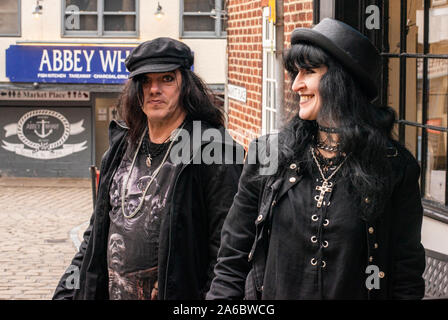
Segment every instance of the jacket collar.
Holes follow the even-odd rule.
[[[294,161],[289,164],[287,168],[279,179],[280,180],[282,181],[281,186],[280,184],[279,189],[277,197],[276,196],[277,202],[284,195],[293,187],[302,180],[303,176],[301,172],[301,168],[298,162]]]

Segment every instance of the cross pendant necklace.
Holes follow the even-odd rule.
[[[316,205],[318,208],[322,207],[324,197],[326,192],[331,193],[332,191],[333,183],[329,181],[338,171],[344,163],[346,161],[347,157],[342,161],[339,165],[331,174],[328,178],[325,178],[319,163],[315,155],[314,149],[315,148],[311,147],[311,153],[319,171],[322,179],[323,181],[321,186],[316,186],[316,190],[320,191],[320,194],[315,196]]]
[[[317,207],[320,208],[322,205],[325,193],[327,192],[331,193],[332,191],[332,189],[333,183],[326,180],[324,180],[322,184],[322,186],[316,186],[316,190],[320,191],[320,195],[316,195],[314,199],[315,199],[317,203]]]

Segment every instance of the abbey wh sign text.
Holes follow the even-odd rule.
[[[128,79],[129,72],[126,70],[125,63],[126,56],[133,50],[133,46],[124,47],[96,46],[48,46],[26,45],[11,45],[6,51],[6,76],[13,82],[38,82],[61,83],[99,83],[122,84]]]

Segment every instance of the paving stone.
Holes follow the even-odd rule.
[[[74,228],[89,221],[92,212],[91,189],[90,179],[78,179],[0,178],[0,233],[0,286],[0,299],[25,300],[42,300],[51,299],[56,285],[77,251],[70,237],[70,231]]]

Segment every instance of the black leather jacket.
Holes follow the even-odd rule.
[[[201,141],[200,147],[192,151],[193,156],[188,163],[176,166],[176,178],[171,200],[171,209],[161,226],[159,249],[159,299],[203,299],[213,277],[213,271],[220,242],[220,231],[236,192],[242,168],[244,149],[235,143],[224,128],[220,128],[221,136],[227,135],[228,139],[209,141]],[[109,199],[109,188],[116,169],[120,163],[127,144],[126,135],[128,131],[124,124],[112,121],[109,129],[110,147],[103,157],[101,165],[101,172],[96,205],[88,227],[84,234],[84,239],[70,266],[62,277],[55,291],[53,299],[108,299],[107,242],[110,222],[109,217],[110,206]],[[197,163],[193,158],[199,156],[204,147],[216,143],[222,147],[222,164],[207,165],[202,162]],[[79,288],[70,289],[78,278],[79,276]],[[202,132],[210,127],[202,121],[201,128]],[[236,161],[235,154],[240,157]],[[228,148],[223,148],[226,143]]]
[[[258,165],[245,163],[238,191],[233,204],[225,221],[222,231],[221,245],[218,255],[218,261],[215,267],[215,277],[207,294],[207,299],[273,299],[262,294],[267,277],[275,277],[275,274],[265,274],[266,258],[269,244],[270,222],[273,208],[279,206],[281,201],[287,201],[291,194],[287,191],[300,181],[300,171],[295,163],[291,163],[283,176],[260,179]],[[364,219],[367,248],[366,264],[379,266],[380,285],[378,290],[374,288],[368,291],[368,299],[421,299],[424,294],[424,282],[422,275],[425,268],[425,253],[421,241],[421,229],[423,213],[418,181],[420,169],[417,162],[409,152],[397,143],[391,142],[391,153],[389,157],[393,170],[389,188],[391,192],[384,198],[385,208],[383,212],[372,215],[372,219]],[[267,144],[265,136],[251,143],[249,148],[248,159],[261,142],[262,146]],[[365,201],[359,210],[369,210],[369,201]],[[293,214],[284,212],[275,214]],[[286,288],[276,288],[276,290],[283,290]],[[269,283],[276,282],[270,279]]]

